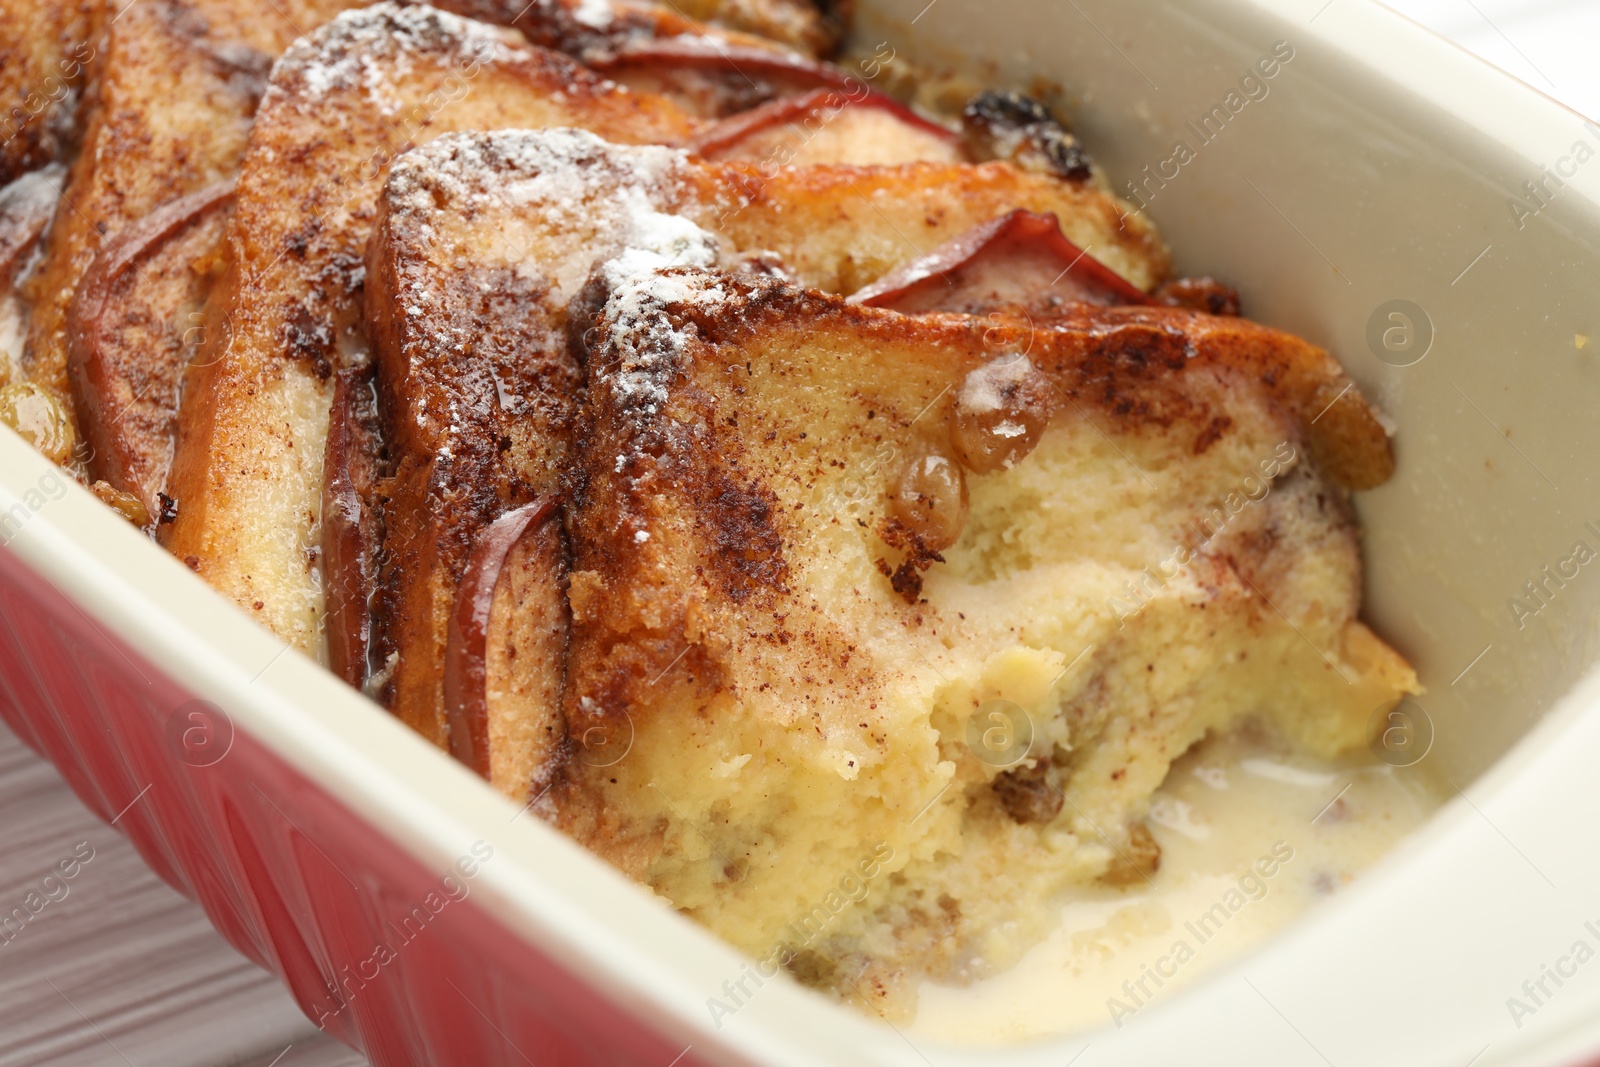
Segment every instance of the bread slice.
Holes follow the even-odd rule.
[[[585,125],[616,141],[673,142],[686,140],[694,124],[668,103],[620,90],[563,55],[521,46],[505,31],[428,8],[384,4],[343,14],[287,51],[276,66],[258,113],[238,183],[228,271],[212,295],[208,313],[215,324],[200,362],[186,383],[170,495],[177,500],[177,519],[165,528],[167,547],[286,640],[315,655],[321,654],[323,605],[319,571],[319,503],[333,371],[367,359],[361,309],[363,256],[379,191],[393,157],[450,130]]]
[[[826,57],[837,48],[842,26],[808,0],[694,0],[690,2],[656,3],[640,0],[455,0],[450,7],[455,13],[481,20],[512,25],[523,32],[529,43],[574,55],[587,61],[598,60],[632,44],[653,39],[703,35],[711,29],[718,38],[738,45],[755,47],[777,45],[813,57]]]
[[[226,181],[168,203],[128,226],[102,248],[80,284],[69,309],[68,368],[77,417],[90,451],[88,466],[91,476],[137,498],[157,524],[173,518],[163,494],[170,466],[182,371],[203,338],[202,310],[218,262],[216,256],[231,216],[233,182]]]
[[[1056,209],[1107,248],[1123,247],[1122,263],[1148,283],[1166,269],[1159,245],[1148,232],[1107,228],[1116,212],[1103,195],[1006,166],[917,165],[898,168],[823,167],[772,172],[737,164],[710,164],[662,147],[612,145],[582,131],[508,131],[450,134],[402,156],[390,174],[370,245],[366,301],[392,476],[386,492],[387,535],[376,601],[386,701],[404,721],[442,745],[451,738],[444,680],[449,624],[477,531],[508,509],[557,492],[569,455],[572,412],[580,391],[585,284],[594,266],[632,244],[670,261],[777,270],[800,284],[839,291],[990,215],[1022,202]],[[524,797],[538,776],[534,756],[491,748],[491,780],[510,795]],[[559,719],[559,708],[490,704],[490,723]]]
[[[768,168],[845,162],[857,165],[890,165],[913,162],[953,163],[965,160],[959,135],[921,117],[885,94],[859,87],[853,95],[843,90],[823,88],[771,101],[709,127],[696,138],[692,148],[706,160],[751,162]]]
[[[525,684],[505,686],[484,708],[490,728],[487,753],[467,752],[446,700],[448,651],[460,590],[481,531],[500,516],[556,492],[567,461],[571,424],[583,377],[565,336],[565,303],[592,263],[593,235],[565,231],[560,240],[581,262],[563,278],[554,249],[526,247],[512,216],[530,206],[526,189],[555,168],[556,154],[527,151],[546,135],[520,132],[449,134],[400,158],[388,178],[370,244],[366,302],[389,471],[383,492],[385,531],[375,605],[375,661],[384,666],[379,696],[401,719],[440,746],[453,748],[509,795],[524,801],[552,749],[546,737],[564,738],[559,704],[565,619],[554,662],[527,654],[510,658]],[[564,610],[562,553],[545,553],[522,567],[525,590],[513,600],[528,602],[530,589],[542,587]],[[609,189],[565,186],[563,192],[594,199],[594,216],[559,220],[599,226]],[[487,646],[505,641],[511,583],[503,582]],[[554,143],[605,144],[593,136],[563,129]],[[658,146],[631,150],[651,160],[681,156]]]
[[[6,31],[0,42],[0,185],[5,185],[27,172],[57,159],[71,139],[73,118],[85,76],[95,57],[94,39],[106,5],[85,0],[46,3],[35,0],[0,0],[0,24]]]
[[[280,0],[267,9],[233,0],[142,0],[123,9],[107,28],[96,62],[97,76],[81,152],[74,163],[65,199],[74,209],[61,212],[50,233],[45,261],[28,286],[33,308],[23,360],[30,378],[66,401],[68,387],[90,450],[89,473],[145,500],[153,515],[172,445],[169,432],[145,432],[170,423],[175,398],[171,388],[177,339],[200,336],[194,308],[210,292],[211,272],[190,272],[177,259],[198,262],[203,240],[196,231],[130,270],[117,300],[139,324],[135,331],[93,330],[71,320],[72,301],[93,261],[140,221],[202,190],[235,177],[269,67],[292,40],[360,2],[356,0]],[[452,0],[442,6],[470,11],[578,53],[614,50],[622,42],[664,33],[697,35],[704,27],[663,7],[620,0],[600,20],[574,0],[533,5],[509,0]],[[112,340],[125,335],[130,342],[103,354],[79,346],[77,370],[70,368],[74,338],[97,336]],[[132,431],[120,407],[99,413],[105,399],[137,396],[145,411]],[[74,6],[31,5],[29,28],[81,11]],[[84,364],[94,366],[95,387],[85,390]],[[0,81],[25,67],[0,64]],[[203,228],[210,234],[218,228],[218,217],[209,215]],[[141,283],[152,272],[173,285]],[[23,131],[39,131],[43,116]],[[66,82],[52,81],[65,94]]]
[[[979,975],[1013,961],[1045,921],[1053,889],[1138,867],[1145,807],[1175,757],[1208,732],[1257,718],[1311,750],[1332,754],[1362,745],[1370,715],[1417,685],[1412,669],[1358,620],[1362,571],[1348,498],[1317,456],[1348,463],[1388,445],[1373,415],[1325,351],[1265,326],[1178,309],[1082,307],[1052,321],[887,312],[766,279],[681,269],[626,277],[606,301],[593,351],[570,521],[573,549],[567,724],[578,747],[546,810],[573,835],[759,960],[892,1012],[903,1009],[908,974]],[[1316,419],[1320,398],[1342,394],[1367,417],[1343,426]],[[583,739],[630,739],[627,758],[596,767]]]
[[[73,209],[60,212],[49,236],[45,262],[29,284],[33,305],[24,363],[30,380],[68,397],[68,308],[80,280],[105,242],[166,203],[233,177],[271,61],[296,35],[295,24],[315,25],[347,4],[332,0],[300,0],[280,7],[281,14],[236,0],[143,0],[124,9],[103,36],[94,101],[64,197]]]

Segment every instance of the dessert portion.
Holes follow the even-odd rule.
[[[66,195],[80,211],[52,211],[59,164],[0,190],[0,261],[30,302],[26,344],[0,413],[258,621],[365,692],[492,784],[769,967],[895,1018],[909,1015],[922,980],[970,981],[1005,969],[1046,932],[1062,894],[1150,883],[1162,861],[1150,805],[1174,763],[1201,741],[1252,731],[1307,757],[1334,759],[1361,746],[1372,711],[1417,688],[1411,668],[1360,621],[1360,558],[1349,494],[1389,478],[1393,452],[1377,415],[1326,351],[1240,316],[1239,295],[1212,279],[1170,279],[1168,253],[1147,220],[1125,211],[1072,134],[1037,99],[986,89],[944,114],[911,108],[825,58],[840,44],[835,15],[801,0],[710,0],[686,10],[635,2],[456,0],[452,8],[300,0],[276,23],[223,0],[147,0],[107,23]]]
[[[386,537],[376,593],[381,696],[405,721],[442,745],[462,736],[450,727],[455,702],[446,699],[450,621],[475,534],[502,512],[560,490],[567,469],[586,346],[603,277],[590,278],[594,266],[632,248],[664,263],[693,263],[778,275],[793,283],[844,293],[940,240],[1017,203],[1051,213],[1138,278],[1156,278],[1165,268],[1165,253],[1147,230],[1119,226],[1114,203],[1101,191],[1003,166],[914,163],[893,167],[823,165],[778,171],[769,179],[743,165],[705,163],[680,150],[614,145],[583,131],[453,133],[398,160],[384,191],[369,250],[366,300],[392,481],[385,490]],[[527,796],[529,759],[491,746],[504,763],[489,776],[509,796]],[[491,700],[492,724],[517,720],[522,710],[497,711]],[[709,247],[703,226],[720,229],[722,238]]]
[[[157,525],[174,513],[158,499],[171,461],[181,376],[207,342],[202,306],[227,257],[211,202],[198,218],[171,223],[183,197],[215,191],[235,179],[272,63],[298,35],[361,3],[351,0],[296,0],[277,4],[271,18],[237,0],[144,0],[109,13],[94,5],[30,5],[21,23],[73,53],[54,61],[64,76],[48,76],[27,63],[4,64],[0,77],[31,77],[22,109],[12,111],[18,134],[6,146],[17,151],[79,139],[65,198],[74,206],[52,225],[43,262],[29,273],[24,286],[31,307],[22,364],[56,421],[67,427],[69,453],[85,433],[82,464],[102,495],[128,510],[141,525]],[[660,35],[697,35],[713,29],[662,7],[620,0],[613,4],[458,0],[441,6],[517,29],[516,35],[576,56],[602,57]],[[388,151],[396,154],[448,99],[422,95],[389,114]],[[758,8],[772,25],[802,26],[821,19],[808,3],[772,0],[732,11],[736,21]],[[73,131],[70,122],[81,72],[92,59],[95,85]],[[95,276],[126,275],[128,280],[88,301],[73,302],[79,289],[104,290]],[[796,33],[820,49],[832,38],[820,31],[807,34]],[[759,38],[735,35],[746,48],[779,46]],[[39,41],[37,63],[48,62],[46,42]],[[462,92],[472,76],[468,69],[453,91]],[[152,272],[165,280],[148,286],[141,280]],[[819,65],[797,54],[795,64]]]
[[[632,739],[628,758],[610,765],[583,746],[551,799],[557,823],[760,959],[779,954],[819,983],[893,1011],[906,976],[1007,965],[1010,924],[1049,921],[1040,904],[1065,885],[1098,879],[1137,880],[1156,858],[1141,821],[1172,760],[1205,735],[1257,718],[1310,751],[1330,755],[1361,746],[1371,711],[1416,685],[1410,667],[1357,620],[1361,568],[1345,492],[1315,456],[1330,455],[1337,470],[1383,434],[1318,420],[1308,401],[1349,385],[1326,353],[1276,330],[1181,309],[1088,308],[1049,321],[876,311],[772,280],[677,269],[629,277],[611,291],[592,353],[572,506],[567,728],[575,739]],[[881,842],[893,849],[868,897],[812,935],[794,926]]]
[[[618,142],[685,143],[703,125],[664,96],[626,90],[564,55],[519,44],[513,35],[427,8],[380,5],[341,14],[279,59],[254,121],[238,184],[226,269],[207,307],[186,379],[176,447],[161,534],[169,548],[286,639],[312,653],[322,648],[323,591],[313,556],[332,368],[364,361],[359,285],[371,211],[389,163],[402,151],[452,130],[578,125]],[[1107,214],[1115,210],[1104,193],[1095,193]]]
[[[255,119],[238,183],[225,272],[208,302],[205,345],[185,381],[169,495],[177,501],[177,517],[161,529],[167,548],[294,645],[315,654],[322,648],[323,595],[317,559],[318,503],[334,371],[368,359],[360,309],[365,247],[383,176],[399,151],[454,129],[581,125],[617,141],[682,141],[694,126],[670,101],[621,90],[563,54],[522,46],[507,32],[427,8],[381,4],[339,15],[279,59]],[[414,125],[400,122],[418,108],[428,121]]]

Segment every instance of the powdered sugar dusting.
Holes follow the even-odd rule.
[[[614,19],[614,12],[609,0],[581,0],[573,14],[574,19],[581,24],[597,30],[605,30],[610,28]]]
[[[681,314],[687,305],[713,306],[727,299],[717,274],[668,269],[718,267],[721,258],[719,240],[687,218],[665,209],[677,200],[675,184],[689,163],[685,152],[660,146],[616,146],[582,129],[449,133],[400,157],[392,167],[384,197],[390,214],[403,214],[430,241],[436,220],[484,211],[486,220],[505,216],[505,210],[553,235],[572,235],[567,257],[583,264],[578,282],[594,263],[609,294],[601,320],[611,356],[603,366],[591,365],[596,380],[635,421],[656,417],[669,397],[668,387],[696,330]],[[528,266],[552,278],[566,268],[554,263],[536,261]]]
[[[663,305],[693,301],[707,307],[727,298],[721,287],[700,276],[660,273],[674,266],[709,268],[719,263],[717,239],[690,220],[659,211],[639,187],[628,188],[620,198],[627,229],[624,249],[601,267],[610,294],[604,317],[607,335],[620,358],[609,382],[619,402],[642,416],[655,416],[668,398],[667,384],[680,362],[693,327],[675,328]]]
[[[431,65],[449,64],[461,80],[473,77],[480,63],[491,61],[517,39],[509,31],[447,13],[424,5],[406,6],[385,2],[344,12],[313,33],[294,42],[273,67],[268,101],[290,89],[307,100],[320,101],[332,93],[361,90],[388,115],[406,106],[395,85],[413,72],[414,59],[426,55]]]
[[[997,359],[974,370],[966,376],[957,398],[958,406],[965,411],[977,415],[990,414],[1008,406],[1005,398],[1008,387],[1019,386],[1035,370],[1027,356],[1019,355]],[[1015,436],[1002,428],[1012,424],[1004,423],[994,431],[1005,436]]]
[[[712,267],[718,263],[718,244],[713,236],[688,219],[656,210],[643,190],[632,186],[624,190],[619,202],[628,229],[623,250],[603,266],[607,283],[613,290],[630,278],[675,266]]]
[[[660,277],[657,272],[670,267],[715,267],[719,261],[718,239],[687,218],[660,209],[671,197],[670,186],[687,162],[684,151],[657,146],[614,146],[586,130],[558,128],[548,130],[450,134],[400,157],[391,171],[386,196],[390,212],[406,212],[423,224],[436,213],[483,209],[492,202],[525,208],[551,230],[589,230],[597,234],[586,263],[601,261],[602,277],[612,293],[605,321],[614,339],[638,349],[638,363],[620,371],[619,385],[633,402],[660,403],[666,395],[653,373],[661,351],[681,353],[683,340],[661,325],[663,318],[651,309],[676,299],[714,299],[717,294],[694,289],[682,278]]]
[[[726,292],[707,275],[663,274],[670,267],[711,268],[719,263],[716,238],[686,218],[661,212],[637,189],[629,189],[621,199],[628,233],[624,249],[600,268],[611,293],[604,313],[605,332],[619,360],[607,379],[617,401],[637,418],[656,417],[669,397],[668,384],[680,364],[694,327],[674,325],[666,306],[692,302],[708,307],[726,300]]]
[[[712,308],[728,298],[714,275],[693,273],[660,273],[653,269],[624,277],[614,288],[605,310],[604,321],[615,364],[603,377],[619,406],[633,415],[636,421],[655,418],[669,397],[669,383],[677,371],[696,330],[691,324],[675,324],[669,308],[691,304]]]
[[[671,185],[688,161],[685,151],[652,145],[616,146],[589,132],[570,128],[451,133],[399,157],[392,169],[384,197],[391,212],[408,214],[423,227],[438,213],[478,212],[494,206],[514,209],[551,230],[591,231],[596,245],[587,264],[632,250],[660,255],[665,261],[688,265],[712,265],[716,255],[715,239],[686,219],[661,212],[656,205],[671,200]]]

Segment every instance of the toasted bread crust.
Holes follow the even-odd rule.
[[[508,44],[503,32],[430,9],[382,4],[341,16],[291,49],[275,67],[240,174],[230,272],[211,298],[222,328],[215,354],[187,383],[171,492],[181,506],[166,543],[225,593],[246,605],[266,604],[257,617],[286,640],[314,654],[320,653],[322,605],[314,552],[331,373],[365,349],[359,293],[365,276],[363,255],[379,190],[390,161],[403,150],[454,129],[586,125],[617,141],[675,142],[691,134],[692,123],[665,102],[621,91],[562,55]]]
[[[33,306],[23,362],[29,378],[67,398],[68,312],[72,294],[104,242],[165,203],[231,177],[242,154],[254,110],[273,56],[294,34],[284,20],[261,18],[260,9],[237,0],[144,0],[123,12],[105,35],[96,100],[64,198],[75,209],[60,212],[50,234],[44,266],[29,283]],[[311,5],[298,4],[292,14],[310,22]]]
[[[570,425],[581,382],[580,368],[570,356],[550,281],[535,270],[518,267],[515,247],[474,245],[463,238],[465,203],[445,199],[438,214],[419,215],[394,206],[408,199],[404,178],[392,185],[371,243],[367,321],[381,382],[380,408],[393,467],[385,489],[386,537],[378,607],[381,657],[395,657],[386,701],[402,719],[438,744],[444,741],[443,663],[449,616],[476,532],[503,511],[555,490],[566,461]]]
[[[0,186],[60,156],[71,135],[72,115],[87,69],[94,59],[96,29],[104,13],[102,5],[91,0],[67,0],[61,3],[44,3],[33,0],[0,0],[0,25],[7,29],[0,43]]]
[[[637,201],[722,233],[721,261],[731,267],[752,253],[772,256],[802,285],[839,289],[865,273],[916,255],[912,240],[935,242],[1017,202],[1050,204],[1114,249],[1121,231],[1105,232],[1106,198],[1002,164],[974,168],[951,164],[892,168],[822,167],[770,176],[747,164],[709,164],[657,148],[609,145],[581,134],[509,131],[452,134],[405,156],[389,177],[370,245],[366,302],[393,474],[385,494],[389,536],[379,581],[380,658],[393,660],[386,700],[400,717],[438,743],[446,737],[441,678],[449,611],[475,534],[503,511],[556,488],[566,461],[581,372],[567,348],[568,331],[584,332],[585,323],[568,324],[568,309],[593,264],[622,252],[635,222],[614,205]],[[1133,258],[1160,249],[1141,234],[1127,245]],[[1142,278],[1159,274],[1163,259],[1136,259]],[[953,203],[946,190],[953,184],[966,194]]]

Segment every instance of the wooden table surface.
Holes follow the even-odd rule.
[[[82,806],[54,770],[0,726],[0,1042],[0,1067],[35,1067],[42,1064],[108,1067],[359,1067],[366,1060],[321,1033],[299,1011],[274,978],[239,955],[212,930],[200,909],[173,891],[148,870],[125,839]],[[70,878],[60,878],[62,862],[78,865]]]

